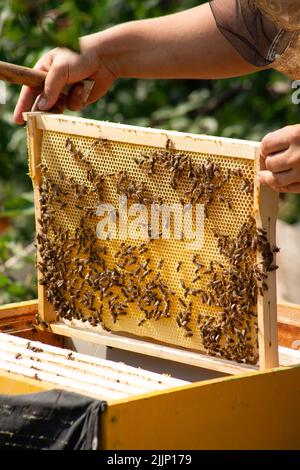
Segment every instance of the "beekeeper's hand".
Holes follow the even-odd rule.
[[[47,72],[43,93],[39,95],[39,91],[27,86],[23,86],[14,114],[14,121],[18,124],[23,124],[24,120],[21,113],[32,110],[46,111],[51,109],[55,104],[56,112],[63,112],[65,106],[72,111],[78,110],[89,104],[93,103],[104,95],[112,85],[115,78],[113,74],[105,65],[99,54],[99,48],[95,47],[95,43],[97,43],[97,34],[81,38],[80,43],[81,53],[79,54],[65,48],[56,48],[45,54],[36,64],[35,69],[42,71]],[[85,101],[83,86],[81,85],[74,86],[69,93],[67,100],[60,100],[60,94],[66,84],[74,84],[86,78],[93,79],[95,83],[88,99]]]
[[[283,128],[277,131],[267,134],[262,141],[261,146],[261,166],[262,170],[259,174],[259,180],[261,184],[268,185],[277,191],[283,192],[300,193],[300,125],[291,125]]]

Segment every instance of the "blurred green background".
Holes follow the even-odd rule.
[[[244,78],[219,81],[177,80],[144,80],[120,80],[105,98],[81,112],[84,117],[108,120],[116,122],[231,137],[259,140],[268,132],[289,124],[299,123],[300,109],[291,102],[292,88],[288,79],[273,70]],[[1,37],[0,60],[11,62],[32,67],[39,57],[47,50],[57,45],[64,45],[77,49],[77,36],[98,31],[120,22],[157,16],[186,9],[205,2],[190,0],[88,0],[44,1],[20,0],[0,1],[0,17]],[[34,271],[34,219],[33,200],[30,181],[27,175],[26,133],[24,128],[15,126],[12,122],[12,112],[18,97],[19,86],[6,86],[7,100],[6,105],[0,105],[1,135],[0,146],[0,303],[29,299],[36,296],[36,281]],[[281,218],[290,223],[297,223],[300,219],[300,204],[298,195],[290,195],[281,202]]]

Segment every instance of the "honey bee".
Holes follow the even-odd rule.
[[[160,270],[161,270],[163,266],[164,262],[164,260],[162,259],[158,262],[157,269]]]
[[[185,336],[190,338],[191,337],[194,335],[192,331],[187,331],[185,334]]]
[[[178,261],[176,267],[176,272],[178,273],[180,270],[182,265],[182,261]]]
[[[107,145],[108,143],[108,139],[105,139],[101,137],[97,138],[96,138],[94,142],[91,145],[91,147],[99,146],[100,145],[102,147]]]
[[[167,151],[169,151],[173,149],[174,149],[174,144],[170,138],[168,136],[167,138],[165,147]]]
[[[67,359],[70,360],[75,360],[75,358],[72,352],[70,352],[69,354],[68,352]]]

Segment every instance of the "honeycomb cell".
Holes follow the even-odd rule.
[[[209,160],[217,164],[224,175],[229,170],[239,172],[244,176],[233,175],[208,206],[208,218],[204,217],[204,245],[199,249],[190,249],[186,239],[180,240],[174,238],[174,221],[171,217],[170,239],[166,240],[159,239],[145,242],[148,249],[138,255],[138,262],[141,266],[146,263],[149,273],[139,281],[142,290],[160,271],[162,280],[169,288],[169,316],[157,318],[153,316],[147,319],[138,302],[127,303],[126,314],[118,316],[115,323],[108,307],[109,298],[101,299],[100,292],[93,292],[93,304],[96,311],[103,304],[102,320],[108,329],[122,332],[185,348],[206,352],[202,342],[197,321],[199,314],[213,316],[217,314],[221,307],[204,304],[200,296],[186,295],[182,285],[195,289],[205,290],[211,278],[210,274],[203,274],[204,270],[208,270],[211,260],[226,265],[226,259],[219,253],[215,230],[232,238],[236,237],[242,225],[253,212],[253,194],[243,191],[243,180],[254,181],[254,161],[244,158],[235,158],[187,151],[183,153],[190,157],[195,164],[205,164]],[[41,160],[48,170],[48,175],[54,185],[58,185],[64,192],[53,199],[51,208],[55,215],[50,237],[60,229],[69,231],[70,237],[74,236],[82,218],[96,238],[97,225],[100,219],[95,213],[100,201],[118,208],[119,198],[116,189],[116,179],[114,175],[124,170],[133,181],[142,182],[153,200],[158,199],[169,205],[180,204],[190,184],[187,174],[181,179],[177,188],[173,190],[170,185],[171,173],[163,168],[152,176],[147,175],[136,162],[143,155],[150,155],[160,150],[154,147],[111,141],[97,143],[93,138],[65,134],[53,131],[43,131],[41,151]],[[97,240],[98,247],[106,247],[105,263],[108,270],[119,269],[118,265],[122,264],[121,256],[115,256],[122,249],[122,245],[140,247],[144,241],[127,238],[126,240]],[[91,317],[88,296],[89,286],[85,280],[79,279],[74,265],[70,262],[66,278],[77,287],[81,285],[81,296],[75,303],[86,318]],[[188,325],[190,330],[179,327],[176,318],[186,303],[192,302]],[[101,196],[93,190],[93,185],[88,178],[89,170],[103,177]],[[248,335],[250,344],[257,352],[257,333],[254,320]],[[195,253],[205,268],[195,273],[197,266],[193,261]],[[84,273],[87,278],[94,266],[84,266]],[[121,293],[113,289],[112,295],[120,295],[120,302],[124,301]],[[86,321],[85,326],[94,330],[101,329],[101,326],[88,326]],[[76,190],[76,185],[86,187],[81,192]],[[82,208],[90,208],[90,217]],[[76,255],[84,259],[86,255],[82,252]],[[70,296],[66,291],[65,296],[68,301]]]

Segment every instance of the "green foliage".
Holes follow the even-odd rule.
[[[36,295],[36,275],[33,268],[34,264],[34,256],[29,254],[24,255],[23,250],[23,245],[29,234],[28,232],[28,220],[25,226],[19,223],[4,235],[0,236],[0,299],[1,303],[9,303],[14,301],[30,299]],[[33,228],[33,219],[31,218],[31,225]],[[31,227],[30,234],[32,238],[32,228]]]
[[[63,46],[78,50],[78,37],[80,33],[79,20],[79,12],[76,6],[76,3],[71,0],[64,0],[64,2],[54,1],[49,2],[44,0],[40,1],[30,0],[2,0],[1,26],[1,44],[6,60],[15,62],[22,61],[21,66],[27,63],[26,56],[32,57],[32,52],[40,53],[41,48],[41,44],[45,44],[49,47]]]
[[[274,71],[268,71],[246,77],[213,82],[205,80],[120,80],[102,100],[83,111],[83,117],[107,120],[117,122],[223,136],[259,140],[268,132],[289,124],[299,123],[299,108],[291,103],[292,92],[289,80]],[[101,0],[65,0],[61,2],[54,0],[0,0],[0,25],[1,31],[0,46],[0,59],[31,67],[45,51],[57,45],[63,45],[78,50],[78,36],[98,31],[122,22],[167,14],[199,5],[199,0]],[[29,244],[34,238],[33,210],[30,181],[27,175],[26,131],[12,124],[12,113],[20,90],[15,86],[7,86],[7,105],[0,105],[1,136],[0,153],[0,220],[12,221],[10,229],[0,236],[0,302],[35,296],[33,277],[16,282],[1,268],[2,264],[17,253],[20,247]],[[300,221],[300,205],[298,196],[289,196],[283,204],[283,217],[293,223]],[[22,263],[28,265],[28,259]]]

